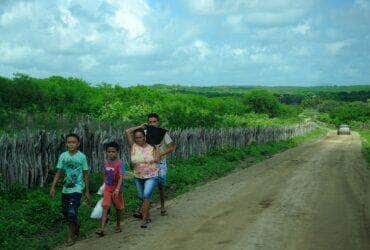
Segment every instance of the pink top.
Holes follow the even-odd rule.
[[[134,164],[135,168],[135,177],[144,179],[145,178],[149,178],[156,177],[158,174],[158,167],[157,169],[156,164],[154,161],[154,147],[148,144],[147,145],[146,147],[142,147],[134,143],[131,150],[131,162]]]

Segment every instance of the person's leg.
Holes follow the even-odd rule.
[[[73,223],[69,223],[69,227],[68,238],[66,244],[69,246],[73,245],[75,242],[75,241],[76,225]]]
[[[104,230],[107,218],[108,210],[109,207],[105,206],[103,206],[103,211],[101,221],[101,225],[97,232],[95,233],[97,234],[101,237],[104,236]]]
[[[97,232],[95,233],[97,234],[101,237],[104,236],[104,229],[107,222],[108,214],[111,204],[112,206],[113,193],[107,190],[106,189],[103,193],[103,199],[102,203],[103,211],[101,221],[101,225]]]
[[[167,214],[164,203],[165,201],[165,193],[166,181],[167,166],[166,161],[164,158],[158,165],[159,170],[158,177],[158,186],[160,199],[161,209],[161,215],[165,215]]]
[[[74,193],[70,194],[63,194],[62,197],[62,203],[63,213],[69,224],[69,230],[67,242],[67,245],[73,245],[75,242],[76,234],[77,236],[79,232],[78,212],[78,207],[80,206],[80,202],[82,194],[78,193]]]
[[[161,215],[166,215],[166,211],[164,203],[165,199],[165,186],[163,186],[161,182],[158,182],[159,193],[160,197],[161,211]]]
[[[150,207],[150,199],[153,191],[157,183],[157,177],[152,178],[146,179],[145,179],[143,195],[143,204],[142,208],[143,214],[143,222],[141,226],[141,227],[146,228],[148,223],[152,220],[150,220],[150,215],[149,211]]]
[[[122,210],[118,209],[116,209],[116,226],[115,231],[116,233],[121,232],[121,216]]]
[[[107,211],[106,224],[108,224],[110,220],[110,215],[111,207],[109,207]]]
[[[113,201],[116,211],[116,226],[115,231],[116,233],[121,232],[121,225],[120,227],[121,221],[121,214],[124,208],[125,207],[123,198],[122,193],[123,192],[119,192],[117,196],[113,196]]]
[[[142,211],[143,201],[144,185],[145,179],[135,178],[135,183],[139,200],[140,200],[140,205],[136,211],[133,215],[133,217],[142,219]]]

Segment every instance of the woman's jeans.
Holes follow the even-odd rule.
[[[146,199],[150,200],[152,193],[156,185],[157,185],[158,177],[152,177],[154,178],[149,178],[143,179],[139,178],[135,178],[135,183],[137,190],[139,199],[141,200]]]

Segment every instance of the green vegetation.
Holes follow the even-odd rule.
[[[163,85],[124,87],[117,85],[102,84],[94,86],[82,80],[57,76],[42,79],[34,78],[21,74],[16,74],[12,79],[0,77],[0,129],[1,133],[18,131],[25,128],[32,129],[70,129],[78,123],[87,120],[91,122],[108,123],[119,126],[137,124],[144,122],[147,113],[156,112],[160,114],[163,126],[170,128],[208,127],[234,127],[254,125],[282,125],[298,123],[303,121],[302,112],[307,109],[314,109],[320,113],[316,116],[319,120],[337,125],[343,123],[358,127],[368,124],[370,119],[370,86],[299,87],[199,87],[169,86]]]
[[[368,130],[359,130],[359,132],[362,138],[362,148],[363,154],[367,162],[369,168],[370,166],[370,131]]]
[[[81,120],[86,120],[111,123],[115,125],[124,125],[139,124],[146,120],[146,115],[152,111],[161,114],[162,124],[169,128],[210,127],[241,126],[245,122],[240,122],[235,118],[246,119],[249,113],[264,114],[258,117],[259,124],[264,126],[264,121],[268,122],[269,118],[284,119],[288,117],[287,122],[296,123],[300,121],[296,114],[300,113],[300,108],[286,105],[279,102],[276,96],[266,90],[260,90],[238,96],[235,95],[209,98],[196,92],[184,94],[178,93],[168,93],[156,87],[137,86],[125,88],[117,85],[104,84],[92,86],[82,80],[71,78],[65,78],[56,76],[43,79],[32,78],[18,73],[11,79],[0,77],[0,130],[7,131],[16,131],[26,127],[33,129],[66,129],[72,127]]]
[[[16,249],[20,248],[29,249],[48,249],[58,244],[62,244],[66,237],[66,227],[62,222],[63,217],[60,211],[60,193],[61,187],[59,186],[56,199],[52,199],[48,197],[49,187],[40,188],[29,190],[18,185],[14,184],[8,192],[1,190],[0,201],[0,249]],[[215,149],[202,156],[193,157],[187,160],[179,160],[171,164],[168,171],[168,185],[171,192],[171,198],[185,192],[208,181],[225,175],[236,168],[244,168],[284,150],[295,146],[303,141],[311,139],[325,134],[327,129],[319,128],[307,135],[284,141],[276,142],[272,142],[265,144],[253,144],[247,147],[241,148],[237,148]],[[98,221],[89,218],[91,209],[84,204],[80,206],[79,216],[81,223],[81,234],[83,238],[88,235],[98,227]],[[126,216],[137,207],[136,191],[131,179],[124,183],[124,194],[126,205]],[[91,176],[91,190],[94,194],[98,189],[101,182],[101,177],[95,174]],[[99,195],[92,195],[92,199],[94,203],[99,199]],[[157,199],[156,193],[153,199]]]

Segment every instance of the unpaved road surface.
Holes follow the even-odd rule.
[[[140,229],[138,220],[130,219],[123,223],[123,232],[115,235],[110,229],[104,239],[94,236],[78,242],[73,248],[80,249],[227,249],[302,249],[370,249],[370,217],[369,176],[364,159],[361,154],[361,146],[358,134],[354,133],[350,136],[337,136],[333,130],[326,137],[303,144],[246,169],[238,170],[223,178],[216,180],[167,202],[169,215],[161,217],[157,208],[152,209],[153,222],[148,229]]]

